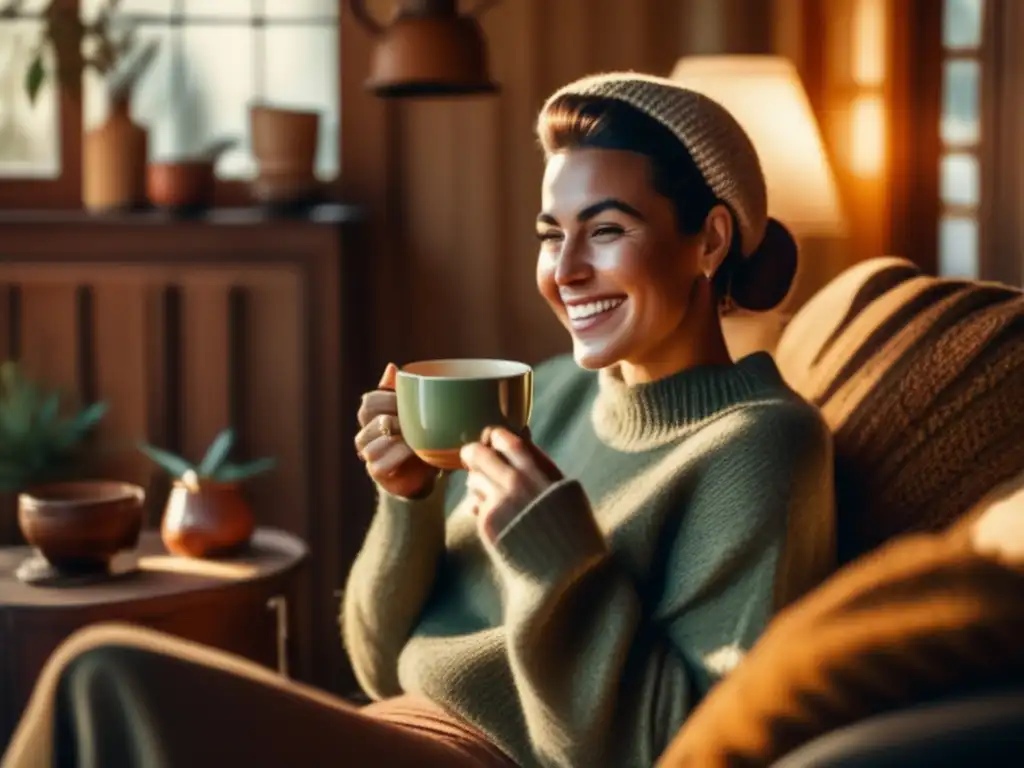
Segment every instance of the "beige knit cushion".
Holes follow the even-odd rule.
[[[1017,289],[997,284],[927,277],[908,261],[880,258],[857,265],[826,286],[793,319],[779,343],[776,358],[785,379],[798,392],[820,408],[835,437],[838,531],[841,562],[848,560],[903,532],[939,530],[961,516],[993,489],[1024,469],[1024,295]]]
[[[652,117],[671,131],[684,145],[713,193],[730,206],[738,221],[743,255],[748,257],[757,249],[764,237],[768,219],[766,185],[758,157],[751,141],[740,125],[726,109],[706,96],[688,90],[665,78],[630,72],[589,76],[563,87],[551,96],[540,113],[539,122],[544,123],[546,109],[561,96],[570,95],[617,100],[628,104]],[[553,148],[545,146],[549,154]]]

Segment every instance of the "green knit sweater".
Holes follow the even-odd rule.
[[[832,442],[818,412],[785,387],[770,356],[756,353],[733,366],[694,368],[657,382],[628,387],[611,367],[597,374],[581,370],[566,356],[549,361],[536,369],[533,437],[566,474],[488,544],[478,535],[476,520],[463,501],[464,473],[455,473],[426,500],[407,501],[384,494],[349,579],[342,608],[343,635],[359,682],[376,699],[406,692],[426,696],[479,728],[520,765],[582,768],[651,766],[698,701],[757,639],[774,611],[817,584],[830,572],[834,557]]]

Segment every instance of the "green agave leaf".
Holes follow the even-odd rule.
[[[220,432],[209,447],[197,470],[197,474],[201,477],[213,477],[226,460],[235,442],[235,433],[230,427]]]
[[[75,430],[83,437],[94,429],[109,411],[109,404],[105,402],[97,402],[88,406],[73,417],[72,422]]]
[[[194,471],[194,467],[184,459],[167,451],[145,444],[139,445],[139,450],[174,477],[181,478],[187,471]]]
[[[241,482],[269,471],[276,466],[276,460],[268,457],[243,464],[224,464],[212,479],[220,482]]]
[[[56,422],[59,414],[60,400],[60,396],[58,392],[54,392],[45,398],[43,402],[35,416],[35,424],[38,429],[46,431],[52,428]]]
[[[30,104],[34,104],[45,80],[46,72],[43,62],[42,51],[37,51],[25,75],[25,87],[29,100]]]

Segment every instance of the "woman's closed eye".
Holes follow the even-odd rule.
[[[564,234],[559,230],[549,229],[547,230],[541,230],[537,231],[536,235],[538,239],[542,244],[546,244],[558,242],[564,239]]]
[[[613,240],[621,236],[625,233],[625,229],[621,225],[607,224],[602,224],[594,227],[591,234],[592,239],[604,242]]]

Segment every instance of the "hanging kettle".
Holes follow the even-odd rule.
[[[480,0],[472,13],[459,13],[457,0],[398,0],[391,22],[383,25],[367,10],[366,0],[351,0],[352,15],[378,38],[372,57],[367,87],[381,97],[396,98],[469,95],[495,92],[499,89],[490,77],[486,43],[477,17],[499,0]]]

